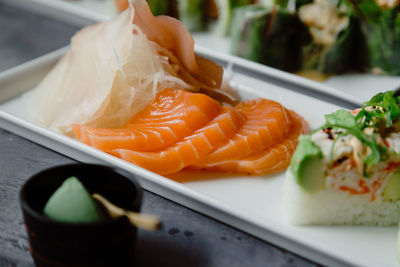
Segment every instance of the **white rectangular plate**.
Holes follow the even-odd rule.
[[[16,95],[34,87],[43,75],[65,51],[64,49],[38,59],[0,74],[0,127],[80,161],[90,163],[101,163],[114,166],[135,174],[144,188],[193,209],[217,219],[312,260],[327,265],[396,266],[396,227],[330,227],[301,227],[288,225],[282,212],[282,199],[281,195],[284,176],[283,172],[273,175],[257,177],[245,176],[231,176],[224,174],[207,174],[216,178],[192,182],[178,183],[104,153],[65,136],[55,133],[31,123],[25,112],[27,98]],[[323,114],[329,113],[341,107],[339,107],[239,73],[235,73],[232,80],[243,99],[263,97],[279,101],[288,108],[296,111],[307,119],[313,128],[323,124]]]

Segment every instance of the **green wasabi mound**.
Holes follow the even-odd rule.
[[[98,209],[94,200],[81,182],[75,177],[70,177],[64,181],[62,185],[55,191],[46,204],[44,210],[44,214],[51,219],[62,222],[73,223],[89,223],[98,221],[102,219],[101,213]]]

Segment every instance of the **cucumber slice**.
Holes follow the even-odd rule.
[[[387,178],[388,180],[383,190],[382,195],[385,200],[388,200],[395,201],[400,199],[400,171],[395,171]]]
[[[302,160],[298,169],[297,176],[297,183],[306,191],[312,193],[321,190],[325,189],[326,181],[324,174],[323,166],[322,161],[318,156],[307,156]]]
[[[301,136],[300,138],[298,147],[292,158],[290,169],[296,181],[303,190],[310,193],[325,189],[326,183],[326,179],[324,173],[324,169],[322,159],[322,154],[320,150],[311,140],[309,136]]]

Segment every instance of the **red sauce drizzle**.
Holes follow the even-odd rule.
[[[390,147],[390,143],[386,140],[388,139],[384,139],[384,142],[387,147]]]
[[[388,171],[392,171],[400,167],[400,162],[389,162],[386,168],[384,169]]]
[[[360,187],[359,189],[355,189],[350,187],[344,186],[340,186],[339,188],[340,190],[349,192],[351,194],[357,195],[362,194],[366,194],[370,192],[370,190],[368,186],[366,184],[362,179],[359,179],[358,186]]]

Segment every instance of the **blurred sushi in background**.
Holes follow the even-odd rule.
[[[206,31],[208,30],[216,33],[221,36],[229,35],[231,24],[234,9],[238,7],[255,4],[261,2],[256,0],[146,0],[151,10],[154,15],[168,15],[177,18],[183,22],[188,30],[193,32],[202,31]],[[115,4],[120,12],[124,11],[129,5],[129,0],[115,0]],[[269,2],[270,0],[265,1]]]
[[[345,5],[337,1],[324,1],[318,0],[311,3],[300,5],[298,9],[298,14],[299,18],[307,27],[309,32],[312,37],[311,42],[305,45],[302,50],[304,59],[301,71],[314,71],[325,74],[339,74],[351,71],[359,71],[362,65],[366,63],[362,61],[363,56],[359,57],[356,51],[364,44],[357,42],[362,38],[359,21],[353,15],[349,13]]]
[[[181,20],[191,32],[207,31],[217,37],[227,36],[230,40],[230,52],[235,55],[276,68],[318,80],[322,80],[332,75],[348,73],[363,73],[367,72],[376,74],[395,75],[400,75],[400,0],[147,0],[148,4],[154,15],[169,15]],[[129,0],[114,0],[120,11],[129,6]]]
[[[319,73],[327,76],[352,72],[371,72],[377,74],[400,75],[400,33],[399,0],[278,0],[271,4],[260,7],[240,7],[234,11],[234,25],[231,38],[231,53],[255,61],[283,70],[297,73],[307,76],[313,73]]]
[[[400,10],[400,0],[371,0],[355,1],[347,0],[347,5],[351,8],[352,12],[358,19],[362,26],[363,34],[365,37],[369,64],[364,66],[364,70],[377,74],[400,75],[400,18],[399,14]]]
[[[313,72],[324,74],[336,74],[360,69],[359,65],[363,64],[362,60],[352,57],[360,36],[360,26],[357,19],[348,14],[346,6],[335,1],[308,1],[278,1],[274,5],[254,8],[244,7],[235,10],[234,30],[232,34],[231,52],[236,55],[287,71],[296,72],[303,74]]]
[[[302,68],[302,48],[306,44],[310,42],[311,38],[306,26],[300,20],[296,14],[278,6],[271,6],[253,5],[239,8],[235,10],[232,30],[231,35],[231,53],[235,55],[286,71],[295,72]]]

